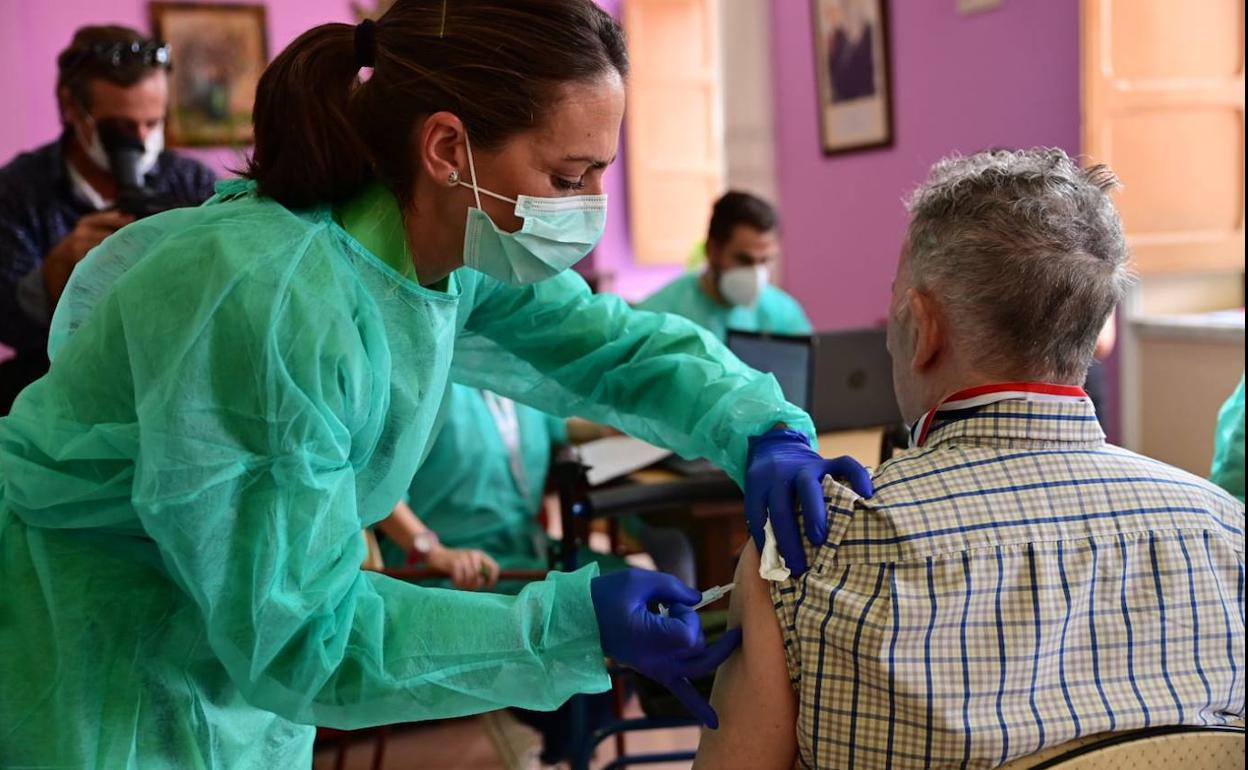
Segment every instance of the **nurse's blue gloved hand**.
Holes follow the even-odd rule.
[[[634,669],[665,686],[704,724],[713,729],[718,727],[718,718],[708,702],[698,693],[689,680],[712,673],[734,651],[741,641],[741,629],[733,629],[711,645],[706,645],[698,615],[689,608],[701,599],[700,593],[667,574],[635,569],[629,569],[597,577],[591,583],[591,596],[597,617],[603,649],[607,656]],[[669,606],[669,616],[662,617],[657,609],[660,603]]]
[[[827,474],[844,481],[860,496],[869,497],[874,493],[870,475],[863,466],[851,458],[824,459],[811,447],[809,439],[802,433],[787,429],[776,429],[750,439],[745,480],[745,502],[748,528],[761,554],[764,541],[764,525],[769,516],[780,553],[794,578],[806,572],[807,562],[799,532],[795,499],[800,502],[807,537],[814,545],[822,545],[828,538],[827,517],[821,481]]]

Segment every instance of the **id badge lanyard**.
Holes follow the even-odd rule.
[[[518,491],[524,499],[528,500],[530,489],[521,451],[521,442],[520,427],[515,403],[511,400],[487,391],[483,391],[484,399],[508,453],[511,474]]]

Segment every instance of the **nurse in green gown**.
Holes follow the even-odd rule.
[[[539,519],[555,450],[569,442],[568,422],[490,392],[455,384],[450,390],[444,422],[409,487],[407,499],[397,504],[392,514],[374,528],[385,534],[377,539],[387,568],[421,564],[448,577],[431,583],[507,593],[517,592],[523,583],[511,579],[496,583],[499,571],[548,569],[552,543]],[[690,584],[695,580],[692,547],[681,531],[672,527],[646,525],[636,536],[643,549],[652,556],[658,568]],[[626,567],[623,558],[586,550],[584,557],[597,562],[602,572]],[[580,433],[600,426],[579,425]],[[411,501],[420,507],[414,512]]]
[[[747,496],[769,501],[772,523],[793,525],[793,492],[812,501],[825,468],[809,449],[807,417],[784,401],[774,380],[746,368],[683,318],[630,311],[619,299],[595,297],[569,268],[603,232],[602,172],[615,156],[627,60],[621,31],[590,0],[404,0],[374,24],[318,26],[295,41],[267,69],[256,92],[254,153],[246,179],[225,184],[207,204],[143,219],[111,236],[76,269],[49,330],[52,370],[20,395],[0,432],[0,767],[181,768],[309,768],[315,724],[345,728],[464,715],[509,706],[551,710],[573,694],[607,689],[606,654],[670,686],[710,725],[715,718],[687,680],[713,670],[738,639],[707,647],[689,607],[698,594],[669,576],[628,570],[596,578],[593,566],[529,585],[515,597],[426,588],[363,572],[363,529],[382,519],[402,495],[427,450],[450,380],[493,391],[556,415],[580,414],[691,456],[707,456],[745,484]],[[809,533],[824,521],[813,501],[802,509]],[[650,611],[659,600],[673,605],[670,618]]]
[[[454,384],[449,390],[445,420],[408,489],[407,497],[378,528],[386,535],[378,539],[387,568],[418,562],[445,574],[456,587],[514,593],[521,587],[513,581],[495,582],[499,571],[548,569],[548,537],[538,518],[555,447],[568,443],[566,421],[489,392]]]

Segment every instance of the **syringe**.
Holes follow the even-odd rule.
[[[725,585],[712,587],[706,590],[701,593],[701,598],[696,604],[691,607],[691,610],[696,611],[724,597],[735,587],[735,583],[730,583]],[[665,605],[659,604],[659,611],[661,616],[666,617],[669,615],[669,608]]]

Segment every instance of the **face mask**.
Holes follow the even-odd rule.
[[[101,170],[109,171],[110,167],[107,153],[92,120],[88,117],[91,127],[89,135],[84,136],[81,130],[77,131],[79,141],[91,161]]]
[[[107,152],[101,140],[98,129],[93,119],[88,116],[87,120],[90,124],[91,128],[89,137],[83,136],[82,132],[78,131],[78,137],[89,159],[101,169],[111,173],[111,166]],[[140,177],[146,176],[155,166],[160,155],[164,148],[164,137],[163,124],[149,132],[144,142],[144,152],[138,164],[138,173]]]
[[[758,300],[762,292],[769,283],[769,268],[765,266],[757,266],[732,268],[721,273],[718,282],[719,291],[728,302],[735,306],[753,306]]]
[[[600,240],[605,229],[607,195],[541,198],[521,195],[513,199],[485,190],[478,185],[470,143],[465,139],[472,183],[457,182],[461,186],[473,189],[477,207],[469,209],[465,235],[464,258],[466,266],[506,283],[514,285],[526,285],[552,277],[566,270],[584,258]],[[523,220],[523,228],[512,234],[499,229],[481,206],[481,194],[515,205],[515,215]]]

